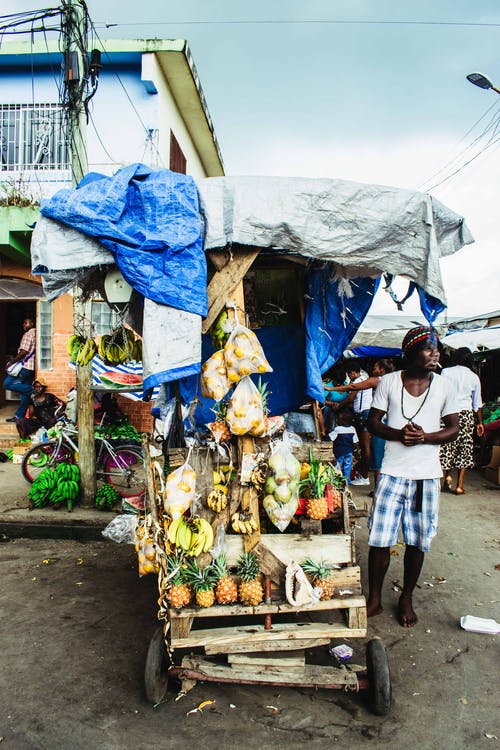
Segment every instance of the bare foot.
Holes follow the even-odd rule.
[[[457,495],[461,495],[465,494],[465,490],[463,488],[457,487],[455,491],[456,496]]]
[[[383,607],[381,606],[380,601],[377,601],[368,599],[366,607],[367,617],[371,617],[379,614],[383,611]]]
[[[399,617],[399,621],[402,627],[412,627],[418,622],[418,618],[416,614],[413,609],[411,596],[406,596],[402,595],[399,600],[398,609]]]

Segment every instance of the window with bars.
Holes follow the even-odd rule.
[[[38,338],[37,345],[37,349],[38,369],[47,370],[52,368],[52,349],[53,327],[52,304],[45,300],[40,300],[38,304],[38,317],[37,334]]]
[[[94,325],[96,335],[101,335],[109,333],[112,329],[118,325],[119,321],[119,314],[114,310],[103,300],[93,300],[91,304],[91,318]]]
[[[67,127],[63,108],[56,104],[38,104],[34,105],[18,104],[0,104],[0,170],[30,169],[35,170],[51,169],[56,170],[70,169],[70,151]]]

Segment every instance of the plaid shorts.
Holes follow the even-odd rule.
[[[418,513],[415,508],[417,481],[410,479],[381,474],[375,492],[374,500],[368,521],[369,534],[368,545],[376,547],[388,547],[397,544],[399,527],[401,523],[405,543],[419,548],[422,552],[428,552],[430,548],[430,543],[437,531],[440,494],[440,479],[429,479],[423,480],[422,510]]]

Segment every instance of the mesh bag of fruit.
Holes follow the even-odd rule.
[[[224,348],[224,356],[227,372],[227,377],[231,383],[237,383],[244,377],[256,373],[264,373],[273,371],[266,358],[263,349],[254,332],[237,322]]]
[[[179,518],[182,515],[191,507],[195,493],[196,485],[196,474],[193,468],[187,462],[168,475],[165,483],[164,498],[164,511],[173,519]]]
[[[261,436],[265,434],[266,427],[265,423],[262,396],[250,377],[245,377],[237,385],[229,401],[226,416],[226,421],[231,432],[236,435],[240,435],[249,434],[255,436]]]
[[[292,447],[285,432],[284,439],[275,441],[271,446],[272,454],[269,460],[269,473],[264,486],[265,496],[263,502],[263,506],[273,524],[281,531],[287,528],[298,507],[300,474],[301,466],[300,462],[293,456]]]
[[[220,401],[225,395],[231,386],[231,383],[228,378],[224,357],[224,350],[217,351],[202,365],[201,384],[202,395],[207,398],[210,398],[216,401]]]

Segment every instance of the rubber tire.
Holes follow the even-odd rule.
[[[57,457],[53,457],[57,443],[55,442],[44,442],[34,446],[25,454],[21,465],[21,469],[24,479],[32,484],[34,480],[41,472],[41,471],[49,466],[54,467],[59,463],[64,462],[74,464],[75,460],[73,451],[67,446],[63,444],[60,446]],[[44,452],[47,456],[47,461],[42,465],[36,466],[34,465],[30,466],[30,457]],[[31,469],[35,469],[35,474]]]
[[[387,715],[390,712],[392,692],[389,665],[386,650],[380,638],[376,637],[368,642],[366,646],[366,659],[368,682],[369,680],[368,697],[370,710],[376,715],[381,716]]]
[[[144,677],[145,692],[147,700],[154,705],[158,704],[164,699],[168,689],[168,669],[170,665],[170,660],[165,645],[163,631],[163,626],[159,625],[155,631],[150,642],[146,658]]]
[[[137,487],[125,488],[119,481],[120,478],[115,476],[114,471],[116,470],[113,464],[114,459],[110,454],[106,459],[104,465],[104,477],[105,481],[114,487],[122,498],[141,496],[145,493],[145,484],[144,459],[141,448],[136,445],[121,445],[115,449],[116,456],[119,456],[124,453],[131,454],[140,459],[141,469],[143,476],[143,481]],[[138,467],[139,462],[136,463]]]

